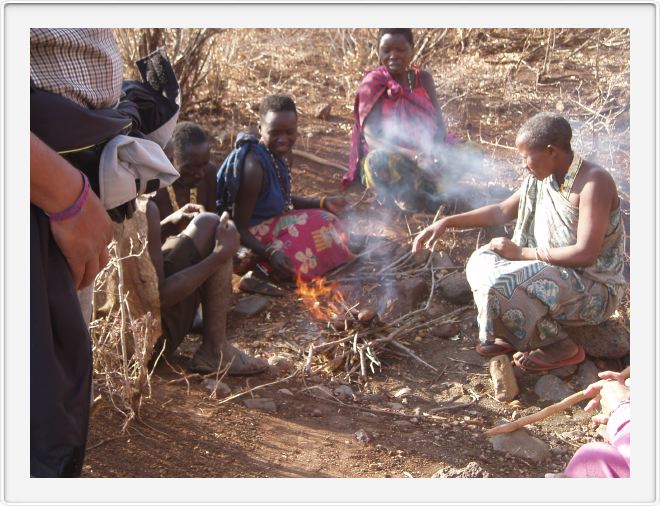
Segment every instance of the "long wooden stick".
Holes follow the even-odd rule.
[[[484,433],[488,436],[492,436],[505,433],[512,432],[521,428],[526,425],[539,421],[574,405],[593,396],[587,396],[586,390],[582,390],[567,397],[561,401],[545,408],[540,411],[511,422],[494,427]]]
[[[348,168],[340,164],[317,156],[308,152],[296,149],[292,150],[293,155],[301,157],[312,161],[319,164],[324,165],[338,169],[345,172],[348,172]]]
[[[574,405],[587,399],[595,397],[595,395],[587,393],[588,388],[571,395],[559,402],[551,405],[534,414],[526,416],[514,421],[494,427],[486,431],[484,435],[491,436],[511,432],[519,429],[526,425],[539,421],[564,410]],[[629,366],[620,373],[629,376]],[[601,380],[599,383],[612,380]]]

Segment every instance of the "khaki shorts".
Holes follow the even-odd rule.
[[[203,284],[184,300],[174,306],[166,308],[161,308],[161,315],[163,335],[167,343],[167,353],[171,354],[176,350],[191,329],[197,309],[202,300],[203,292]],[[167,277],[196,264],[202,260],[192,239],[184,234],[180,235],[168,238],[162,246],[164,265],[164,275]]]

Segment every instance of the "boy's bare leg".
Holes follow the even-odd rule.
[[[267,364],[264,360],[252,357],[240,351],[228,342],[226,333],[227,315],[231,301],[231,288],[232,262],[230,258],[206,281],[203,287],[202,307],[203,313],[203,335],[202,344],[193,358],[191,365],[191,369],[201,372],[213,372],[232,361],[229,374],[234,375],[256,374],[267,369]]]

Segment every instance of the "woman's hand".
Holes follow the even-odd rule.
[[[205,212],[204,206],[197,204],[188,203],[168,216],[163,222],[169,223],[173,230],[171,235],[175,235],[183,231],[198,214]]]
[[[416,252],[423,248],[432,249],[434,244],[442,235],[445,231],[447,226],[447,222],[446,218],[442,218],[424,229],[415,237],[412,250]]]
[[[598,375],[602,380],[589,385],[585,390],[588,396],[593,397],[584,410],[588,412],[592,411],[600,405],[603,405],[604,411],[611,397],[619,394],[627,398],[629,397],[629,386],[630,368],[628,367],[621,372],[607,371],[600,372]],[[611,385],[607,386],[604,394],[603,393],[603,388],[605,384],[618,384],[618,388]],[[606,395],[609,398],[603,402],[603,395]],[[609,411],[604,421],[606,422],[609,416]],[[614,388],[618,389],[615,392]],[[619,400],[614,405],[618,404]],[[610,405],[610,412],[612,408]]]
[[[330,212],[336,215],[340,213],[345,209],[348,204],[347,200],[344,197],[332,196],[330,197],[326,197],[323,202],[323,207]]]
[[[508,260],[522,260],[522,248],[509,239],[502,237],[494,238],[490,241],[488,248],[502,257]]]

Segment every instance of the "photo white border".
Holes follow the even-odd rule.
[[[74,504],[210,504],[426,504],[437,503],[484,504],[658,504],[658,473],[657,321],[657,156],[657,6],[652,2],[623,3],[609,2],[531,4],[522,2],[453,4],[436,2],[409,4],[360,3],[310,4],[297,3],[143,4],[34,3],[6,2],[2,10],[3,46],[3,182],[3,233],[0,242],[3,280],[2,309],[2,435],[3,459],[1,484],[3,503]],[[346,27],[375,27],[383,25],[419,27],[629,27],[631,31],[631,115],[630,141],[631,205],[631,323],[633,376],[635,395],[632,447],[632,476],[629,480],[564,480],[520,479],[457,480],[351,479],[334,480],[308,479],[293,482],[288,479],[112,479],[38,480],[29,478],[29,341],[26,323],[29,319],[29,266],[26,253],[29,245],[28,113],[29,28],[37,26],[172,27],[228,27],[239,28],[296,27],[323,28]]]

